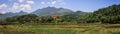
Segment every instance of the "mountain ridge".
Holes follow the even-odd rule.
[[[53,14],[60,15],[61,14],[62,15],[66,15],[62,13],[66,13],[64,12],[69,13],[75,12],[74,11],[67,9],[61,8],[49,7],[45,7],[47,8],[39,9],[36,10],[32,13],[37,15],[40,16],[48,16]]]
[[[3,19],[14,16],[17,16],[29,14],[34,14],[38,16],[49,16],[53,15],[60,16],[67,15],[75,13],[75,12],[69,9],[62,8],[50,7],[45,7],[47,8],[38,9],[30,13],[24,12],[25,11],[21,11],[17,13],[8,12],[4,14],[0,14],[0,19]],[[81,14],[82,14],[82,13],[81,12]]]

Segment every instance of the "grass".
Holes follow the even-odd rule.
[[[0,26],[0,34],[10,33],[13,34],[19,34],[17,33],[26,34],[120,34],[120,26],[119,28],[120,25],[96,25],[92,24],[94,25],[90,24],[88,25],[84,24],[81,24],[83,25],[9,25],[5,26],[8,28],[4,29],[6,28],[3,28],[3,26]],[[117,27],[116,29],[116,26],[118,26]],[[115,27],[114,27],[114,26],[115,26]]]

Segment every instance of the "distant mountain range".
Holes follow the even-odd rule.
[[[50,7],[46,7],[48,8],[39,9],[33,12],[33,14],[35,14],[39,16],[46,16],[53,15],[54,14],[59,16],[64,15],[70,14],[74,12],[73,11],[68,9],[60,8]]]
[[[8,17],[17,16],[24,15],[28,14],[28,13],[21,11],[18,13],[6,12],[8,13],[2,14],[0,12],[0,19],[4,19]]]
[[[35,14],[39,16],[46,16],[55,15],[59,16],[71,14],[77,13],[73,11],[68,9],[61,8],[49,7],[45,7],[47,8],[38,9],[34,11],[31,13],[30,14]],[[20,13],[15,13],[9,12],[4,14],[0,14],[0,19],[4,19],[8,17],[17,16],[29,14],[25,12],[23,11],[18,12]],[[78,15],[80,13],[82,15],[84,12],[77,12]]]

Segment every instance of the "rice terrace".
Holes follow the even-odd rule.
[[[0,34],[120,34],[120,0],[0,0]]]

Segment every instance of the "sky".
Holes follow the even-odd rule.
[[[92,12],[97,10],[101,8],[104,8],[110,6],[114,4],[120,4],[120,0],[0,0],[0,13],[13,12],[18,12],[22,11],[30,13],[31,12],[35,11],[35,10],[44,8],[50,6],[50,7],[63,8],[69,9],[74,11],[78,11],[78,10],[86,12]]]

